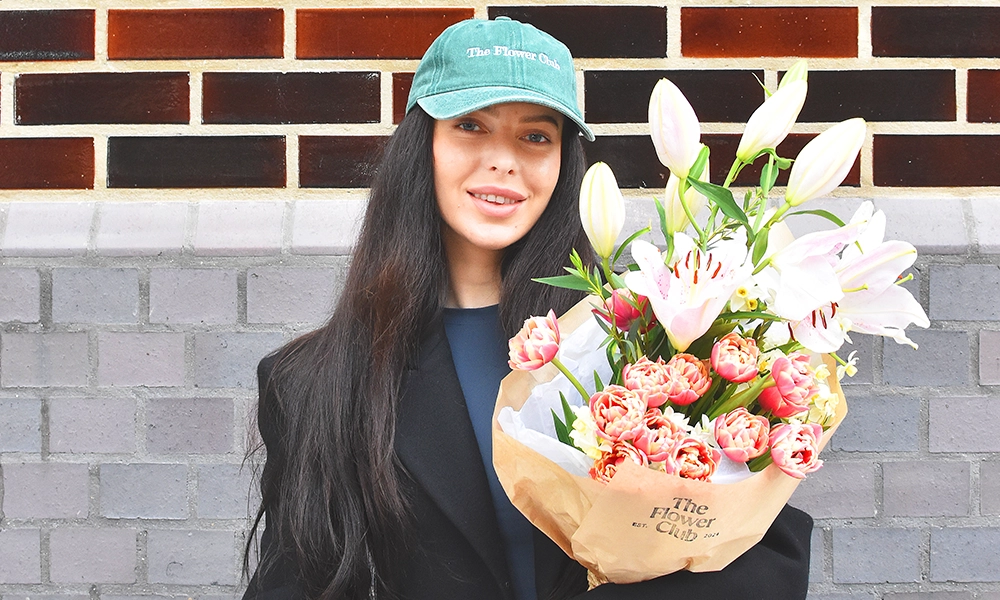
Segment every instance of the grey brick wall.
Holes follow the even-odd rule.
[[[241,468],[256,397],[255,364],[265,353],[320,323],[334,306],[363,202],[348,200],[277,202],[0,203],[0,548],[0,600],[147,600],[152,597],[224,600],[241,592],[239,560],[249,506],[255,501],[249,468]],[[860,371],[845,387],[851,411],[824,455],[826,467],[805,480],[791,501],[815,516],[809,600],[1000,600],[1000,354],[1000,236],[995,225],[1000,200],[914,199],[876,201],[888,213],[889,235],[915,242],[921,252],[910,287],[933,318],[930,330],[913,332],[919,351],[868,336],[855,336]],[[649,197],[630,197],[631,220],[644,224],[652,215]],[[819,200],[814,207],[849,215],[858,199]],[[792,224],[797,234],[819,226],[811,217]]]

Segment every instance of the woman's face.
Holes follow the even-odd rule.
[[[531,103],[509,103],[491,106],[455,119],[436,121],[433,137],[434,174],[438,206],[444,223],[443,234],[450,260],[467,252],[499,251],[516,242],[531,229],[547,206],[559,176],[561,157],[561,143],[564,117],[557,111]]]

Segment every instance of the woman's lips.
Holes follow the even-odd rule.
[[[507,217],[516,211],[519,204],[525,200],[526,196],[513,190],[491,186],[485,186],[467,190],[467,192],[474,201],[475,206],[484,214],[490,217],[497,218]]]

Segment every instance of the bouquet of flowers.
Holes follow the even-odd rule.
[[[789,132],[805,100],[808,80],[804,61],[791,68],[748,121],[730,172],[721,186],[708,181],[709,149],[700,142],[700,123],[684,95],[666,78],[652,92],[649,111],[652,139],[660,160],[670,171],[663,201],[655,200],[665,249],[640,239],[652,228],[640,229],[617,246],[624,222],[624,200],[609,166],[597,162],[583,178],[580,207],[583,224],[601,264],[588,267],[574,252],[567,275],[542,279],[542,283],[586,291],[591,295],[559,320],[554,313],[529,319],[510,343],[511,374],[502,383],[494,418],[494,460],[498,475],[513,503],[570,555],[590,569],[593,582],[635,582],[682,569],[701,571],[721,569],[760,539],[802,478],[821,467],[819,452],[847,411],[838,380],[856,372],[854,351],[845,358],[837,354],[852,332],[882,335],[915,347],[903,332],[909,324],[930,325],[921,307],[900,283],[917,256],[912,244],[884,239],[885,215],[866,201],[847,223],[827,211],[796,208],[837,188],[853,165],[866,135],[865,121],[854,118],[835,125],[809,141],[793,162],[774,150]],[[793,238],[783,220],[799,212],[829,219],[835,227]],[[742,168],[761,160],[761,181],[737,200],[730,187]],[[782,203],[768,203],[780,171],[790,169]],[[621,274],[613,270],[627,248],[633,259]]]

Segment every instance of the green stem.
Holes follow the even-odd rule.
[[[560,370],[563,374],[574,386],[581,395],[581,396],[585,404],[590,400],[590,395],[577,379],[558,359],[554,357],[551,362],[554,365]]]
[[[733,164],[722,187],[728,188],[737,176],[741,169],[742,162],[738,158]]]
[[[749,461],[747,465],[751,472],[758,472],[763,470],[773,462],[773,459],[769,451],[765,453],[765,454]]]
[[[609,257],[602,257],[601,264],[602,269],[606,280],[609,284],[612,281],[610,264]]]
[[[704,232],[695,221],[695,217],[685,199],[686,191],[690,188],[686,177],[679,182],[678,189],[679,199],[686,216],[698,235],[702,249],[705,249],[707,241]]]
[[[769,220],[764,227],[769,228],[775,223],[781,220],[784,215],[792,206],[787,200],[783,205],[778,208],[776,212]]]

